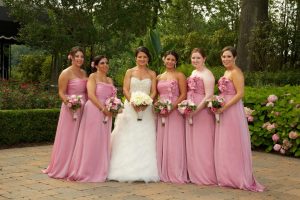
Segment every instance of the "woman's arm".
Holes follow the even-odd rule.
[[[129,102],[130,100],[131,95],[130,92],[130,81],[132,70],[130,69],[128,69],[125,74],[125,75],[123,83],[123,93],[125,97]]]
[[[93,104],[101,111],[106,115],[111,115],[111,114],[107,109],[105,105],[100,102],[96,96],[96,82],[95,75],[93,72],[89,77],[88,79],[87,86],[88,97]]]
[[[180,72],[178,72],[177,75],[177,79],[179,86],[179,90],[180,94],[176,101],[173,104],[173,109],[176,109],[179,103],[186,99],[187,95],[187,87],[186,78],[184,74]]]
[[[58,92],[59,96],[63,102],[64,103],[66,104],[68,99],[67,100],[66,92],[68,84],[69,78],[68,74],[66,70],[64,70],[60,75],[58,81],[58,90],[59,90]]]
[[[156,90],[157,85],[156,74],[154,71],[150,71],[151,77],[151,86],[150,97],[154,100],[157,94],[157,88]]]
[[[214,92],[215,79],[212,73],[208,70],[207,71],[204,75],[202,79],[204,84],[205,95],[202,101],[199,103],[195,112],[193,112],[193,114],[201,110],[206,107],[206,101],[213,96]]]

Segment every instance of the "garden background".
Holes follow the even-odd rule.
[[[92,0],[46,1],[40,1],[4,0],[5,5],[10,9],[11,14],[20,24],[18,39],[19,44],[11,46],[12,64],[9,80],[0,80],[0,149],[22,144],[50,142],[54,140],[55,132],[59,113],[60,101],[57,94],[57,79],[60,72],[69,65],[67,58],[69,49],[78,44],[85,49],[86,58],[84,67],[87,72],[91,72],[90,63],[93,56],[100,54],[106,54],[110,59],[110,75],[119,89],[119,97],[122,97],[122,87],[123,77],[127,69],[134,66],[134,49],[143,44],[150,49],[153,58],[150,67],[158,73],[163,71],[162,55],[166,50],[175,49],[180,55],[180,64],[178,68],[188,77],[192,69],[189,60],[191,50],[195,47],[202,47],[207,53],[207,67],[211,69],[217,80],[222,75],[224,71],[220,61],[220,51],[224,46],[231,45],[236,47],[238,51],[238,58],[237,63],[244,71],[246,88],[244,101],[247,113],[253,149],[262,150],[300,157],[300,47],[300,3],[296,0],[243,0],[239,1],[225,0],[217,0],[213,1],[205,0],[121,0],[117,1],[107,0],[96,1]]]

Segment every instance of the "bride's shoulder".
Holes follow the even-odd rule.
[[[154,77],[156,80],[156,72],[150,69],[147,69],[147,70],[153,80]]]

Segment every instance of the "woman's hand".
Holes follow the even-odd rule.
[[[106,109],[105,107],[102,111],[104,115],[111,117],[112,115],[112,113],[108,111],[107,107]]]
[[[225,107],[222,107],[220,108],[214,113],[219,114],[220,114],[224,112],[225,111]]]

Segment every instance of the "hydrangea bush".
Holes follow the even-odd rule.
[[[252,148],[263,148],[267,152],[273,151],[281,154],[299,157],[300,155],[300,91],[299,87],[294,87],[286,86],[284,87],[273,88],[269,87],[260,89],[248,88],[246,90],[245,105],[245,113],[248,121],[251,138]]]

